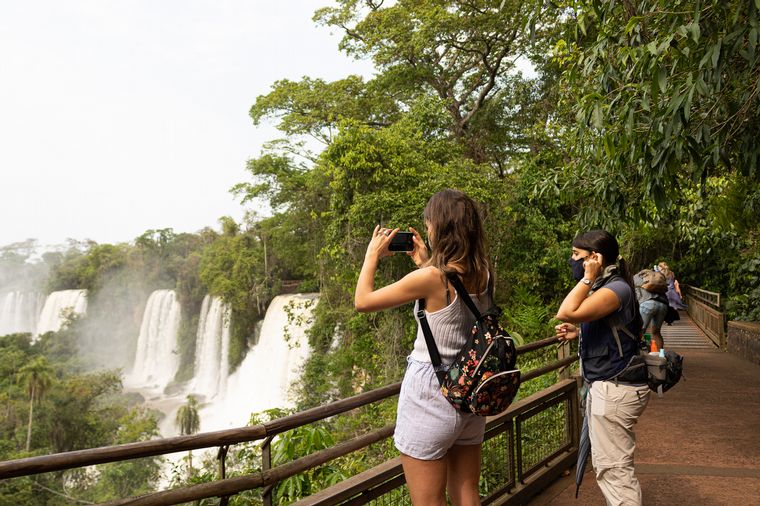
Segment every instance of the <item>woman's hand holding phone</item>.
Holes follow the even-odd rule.
[[[427,248],[418,231],[416,231],[413,227],[409,227],[409,231],[412,231],[413,237],[414,249],[406,253],[408,254],[419,268],[421,266],[429,260],[430,256]]]

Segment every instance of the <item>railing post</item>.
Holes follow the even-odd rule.
[[[262,472],[271,469],[271,443],[274,436],[268,436],[262,443]],[[272,494],[275,484],[263,487],[262,494],[263,506],[272,506]]]
[[[567,358],[571,355],[571,349],[569,341],[563,341],[558,348],[557,357],[559,362],[560,361]],[[559,380],[570,379],[571,375],[570,369],[571,365],[567,365],[559,370]]]
[[[229,447],[228,445],[221,445],[219,449],[217,456],[219,463],[219,475],[222,480],[226,478],[226,457]],[[229,496],[221,496],[219,506],[227,506],[229,502]]]

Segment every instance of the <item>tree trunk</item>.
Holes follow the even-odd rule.
[[[31,435],[32,431],[33,411],[33,407],[35,395],[35,387],[33,383],[31,386],[29,413],[27,436],[26,443],[26,452],[30,451]]]

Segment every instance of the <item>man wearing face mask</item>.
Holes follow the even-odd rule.
[[[642,501],[640,485],[634,474],[634,460],[635,438],[633,427],[647,405],[649,398],[646,369],[632,366],[631,361],[638,356],[638,346],[642,323],[631,275],[625,261],[619,254],[619,246],[614,236],[603,230],[594,230],[580,235],[572,242],[572,255],[568,261],[577,283],[560,305],[556,318],[565,322],[555,327],[559,340],[568,340],[580,337],[579,350],[582,374],[588,388],[585,417],[588,424],[592,459],[597,481],[609,505],[641,505]]]

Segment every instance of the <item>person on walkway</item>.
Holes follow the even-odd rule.
[[[413,233],[414,250],[409,253],[418,268],[392,284],[375,290],[374,279],[379,259],[389,255],[388,245],[399,229],[375,227],[358,280],[355,295],[355,308],[361,312],[379,311],[422,299],[426,301],[425,313],[444,365],[451,364],[464,344],[475,319],[446,278],[446,274],[457,273],[481,312],[491,305],[492,295],[488,289],[491,270],[480,213],[475,202],[460,191],[448,189],[434,194],[426,205],[423,216],[431,249],[429,253],[418,231],[410,227]],[[485,426],[485,417],[461,412],[453,407],[440,392],[440,385],[433,368],[423,333],[418,322],[414,348],[409,358],[399,397],[394,442],[401,455],[401,460],[413,505],[423,506],[445,506],[447,490],[453,505],[468,506],[480,504],[479,485],[481,450]]]
[[[642,319],[642,329],[651,333],[652,337],[655,341],[658,350],[664,348],[664,342],[661,331],[668,309],[668,300],[665,294],[668,288],[667,281],[665,275],[660,272],[649,269],[644,269],[639,272],[633,277],[635,292],[639,305],[639,309]]]
[[[640,485],[634,474],[634,460],[635,438],[633,427],[647,405],[649,398],[649,388],[646,383],[646,372],[629,373],[627,367],[631,359],[638,354],[638,339],[641,329],[641,321],[631,276],[625,261],[619,254],[619,245],[614,236],[604,230],[593,230],[580,235],[572,241],[572,255],[568,261],[577,283],[561,303],[556,318],[564,322],[556,326],[557,337],[561,340],[570,340],[580,337],[579,350],[582,375],[588,387],[585,415],[588,421],[592,459],[597,481],[609,505],[641,505],[642,501]]]
[[[675,275],[666,262],[660,262],[658,265],[659,271],[666,277],[668,285],[667,298],[670,306],[677,310],[685,310],[687,307],[683,300],[682,295],[678,281],[675,277]]]

